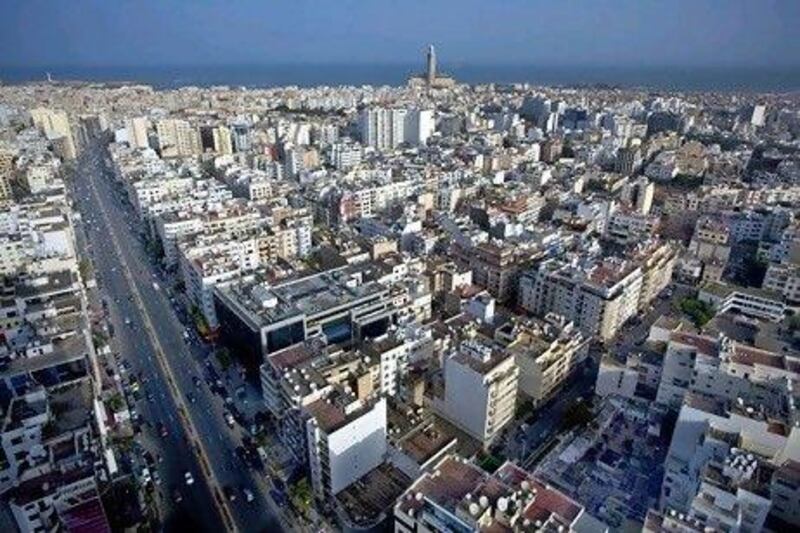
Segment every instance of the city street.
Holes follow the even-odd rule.
[[[212,394],[204,384],[196,386],[196,379],[203,376],[202,350],[192,351],[183,338],[184,327],[177,318],[164,289],[156,283],[156,270],[149,262],[142,244],[136,237],[135,220],[130,213],[125,213],[115,193],[109,171],[104,168],[105,151],[94,146],[83,154],[75,177],[76,204],[88,228],[93,259],[99,282],[108,302],[116,339],[114,346],[131,365],[131,372],[142,375],[142,399],[135,407],[146,422],[145,439],[164,460],[159,467],[161,478],[161,506],[166,514],[167,530],[185,529],[187,523],[196,523],[200,529],[217,531],[223,529],[220,516],[229,513],[234,522],[227,528],[251,531],[275,531],[280,529],[276,517],[279,511],[269,497],[265,480],[242,462],[236,452],[242,441],[225,425],[223,399]],[[239,496],[230,502],[221,491],[224,486]],[[186,471],[193,473],[194,483],[187,487],[183,476]],[[254,493],[255,501],[247,502],[243,494],[245,487]],[[173,500],[174,487],[180,491],[183,501],[176,505]],[[164,425],[166,436],[157,430]]]

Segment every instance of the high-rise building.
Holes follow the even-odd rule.
[[[0,149],[0,201],[1,201],[11,198],[11,182],[13,170],[13,165],[14,153],[10,150]]]
[[[212,132],[213,143],[214,151],[219,154],[228,155],[233,153],[233,146],[231,133],[228,127],[223,125],[214,128]]]
[[[633,181],[628,183],[623,187],[622,196],[623,200],[632,208],[642,215],[646,215],[650,212],[652,205],[655,189],[655,185],[643,176]]]
[[[432,44],[428,46],[427,60],[427,64],[426,79],[428,84],[431,85],[433,84],[436,78],[436,73],[437,63],[435,49]]]
[[[163,119],[156,122],[156,130],[162,157],[181,157],[197,155],[202,152],[202,145],[198,128],[193,128],[190,123],[184,120],[176,119]]]
[[[43,132],[50,141],[58,141],[57,146],[65,159],[75,159],[77,156],[77,150],[68,115],[65,111],[46,108],[31,109],[30,113],[34,126]]]
[[[764,126],[765,122],[766,114],[766,106],[762,104],[758,105],[754,105],[752,111],[751,115],[750,120],[751,125],[756,126]]]
[[[243,123],[236,123],[230,127],[234,150],[237,152],[245,152],[250,150],[251,146],[251,129],[247,124]]]
[[[397,109],[379,107],[375,108],[367,108],[362,111],[360,118],[360,127],[362,144],[381,150],[393,149],[399,146],[405,139],[405,122],[407,111],[403,109]]]
[[[642,163],[641,151],[638,146],[633,146],[629,147],[621,147],[618,151],[615,163],[615,170],[625,176],[629,176],[633,174],[638,170]]]
[[[489,444],[513,418],[516,399],[519,372],[513,354],[505,350],[496,348],[477,340],[468,340],[461,343],[458,352],[450,356],[445,362],[445,389],[444,402],[437,408],[443,417],[485,445]],[[465,396],[470,396],[470,401],[464,402]]]
[[[148,130],[150,125],[149,120],[145,117],[137,117],[126,120],[126,125],[128,140],[131,147],[138,148],[149,148]]]
[[[433,110],[423,109],[415,109],[408,112],[406,116],[406,122],[404,126],[404,131],[405,141],[413,145],[422,145],[426,144],[428,138],[433,134],[435,127],[434,115]]]
[[[310,416],[306,424],[310,473],[315,494],[321,501],[327,501],[381,464],[387,451],[387,419],[386,400],[382,398],[372,402],[363,402],[345,394],[321,398],[305,407]]]

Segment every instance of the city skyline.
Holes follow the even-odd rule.
[[[324,64],[413,64],[428,43],[433,43],[448,60],[444,64],[649,67],[656,66],[712,66],[785,67],[798,65],[800,46],[792,31],[800,19],[800,3],[781,1],[758,3],[745,1],[654,3],[632,2],[575,2],[567,6],[543,2],[507,2],[490,6],[477,2],[438,2],[430,5],[412,1],[401,4],[337,2],[334,6],[303,3],[266,7],[248,2],[234,4],[173,2],[168,4],[148,3],[129,4],[89,2],[79,11],[66,4],[48,1],[17,3],[0,7],[0,49],[4,52],[0,67],[73,66],[156,66]]]
[[[800,532],[800,66],[800,1],[689,0],[455,1],[388,0],[274,3],[185,0],[121,2],[32,0],[0,6],[0,519],[3,531],[182,532],[611,533]]]

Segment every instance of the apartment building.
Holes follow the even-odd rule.
[[[198,155],[202,153],[202,145],[199,130],[191,125],[188,121],[180,119],[163,119],[156,121],[155,125],[161,157],[165,158],[178,157],[186,157]]]
[[[789,263],[771,263],[767,269],[762,286],[765,289],[782,295],[786,302],[791,305],[796,305],[800,304],[800,265]]]
[[[494,474],[489,474],[477,466],[454,455],[446,455],[428,472],[421,475],[397,501],[394,507],[394,531],[398,533],[412,533],[434,531],[533,531],[537,530],[600,533],[608,531],[608,527],[592,515],[580,504],[549,484],[511,462],[504,463]]]
[[[489,444],[514,417],[519,372],[513,354],[500,348],[493,347],[486,342],[475,339],[462,342],[456,351],[445,360],[444,367],[445,392],[443,401],[435,407],[443,417],[485,445]],[[464,402],[465,393],[469,395],[470,402]]]
[[[587,357],[590,340],[571,324],[532,323],[518,325],[511,330],[507,337],[511,341],[505,348],[515,356],[515,363],[519,370],[518,381],[518,390],[525,399],[529,398],[536,407],[550,398]]]
[[[749,405],[759,405],[761,410],[776,416],[787,416],[784,399],[788,392],[787,383],[800,379],[800,359],[743,345],[723,336],[717,338],[677,331],[670,334],[664,358],[662,373],[656,400],[679,409],[687,393],[703,394],[733,402],[743,402]]]
[[[712,305],[717,313],[724,313],[730,310],[734,310],[746,315],[777,322],[784,318],[786,307],[781,294],[767,289],[734,286],[719,282],[709,282],[702,285],[698,294],[698,299]]]
[[[726,410],[719,402],[690,395],[680,411],[665,464],[665,474],[661,492],[660,507],[664,511],[681,513],[699,522],[700,526],[729,531],[761,531],[773,504],[779,504],[775,514],[792,519],[794,511],[786,506],[786,498],[797,497],[794,482],[784,485],[782,475],[790,474],[791,465],[798,460],[798,452],[793,443],[798,439],[797,428],[780,427],[780,422],[769,421],[752,408]],[[798,522],[788,522],[796,527]]]
[[[537,269],[523,273],[520,279],[518,304],[526,310],[542,317],[552,312],[573,323],[586,335],[596,335],[605,340],[612,338],[624,323],[638,312],[644,276],[642,268],[634,262],[610,259],[600,260],[591,260],[583,265],[563,263],[554,259],[541,263]]]
[[[330,503],[333,497],[383,463],[387,453],[387,421],[386,400],[382,398],[366,402],[357,399],[346,392],[336,391],[307,405],[304,409],[310,414],[306,426],[311,480],[315,495],[319,501]]]

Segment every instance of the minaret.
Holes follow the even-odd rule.
[[[436,78],[436,55],[435,50],[433,45],[431,44],[428,49],[427,56],[427,73],[426,77],[428,85],[432,85]]]

